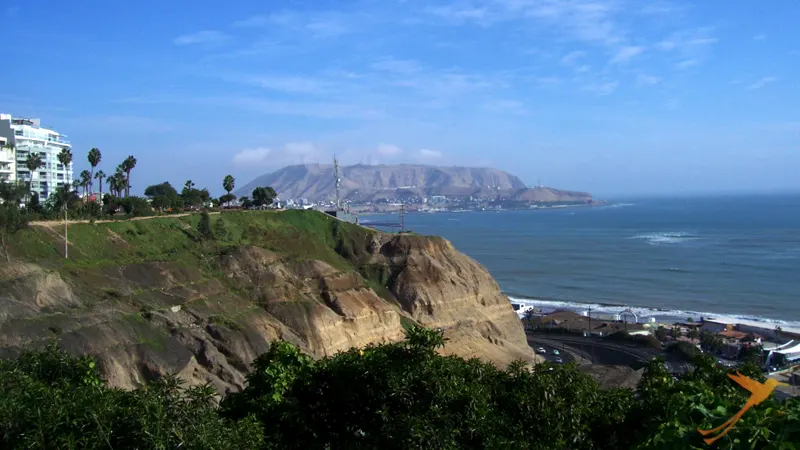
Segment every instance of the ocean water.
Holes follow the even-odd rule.
[[[630,306],[638,315],[667,319],[708,316],[755,320],[800,328],[800,195],[753,196],[702,198],[658,198],[631,200],[607,206],[515,211],[447,213],[409,213],[405,217],[406,228],[422,234],[442,236],[488,269],[508,296],[548,309],[563,307],[578,309],[592,307],[596,312],[616,313]],[[398,221],[397,215],[362,216],[361,221]]]

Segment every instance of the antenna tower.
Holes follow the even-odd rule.
[[[335,188],[335,192],[336,204],[337,212],[341,208],[340,203],[340,180],[339,167],[338,160],[334,154],[334,166]]]

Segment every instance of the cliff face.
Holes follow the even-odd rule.
[[[225,222],[229,236],[212,243],[198,241],[193,233],[196,217],[155,219],[135,222],[71,225],[71,245],[69,262],[58,257],[59,238],[54,228],[36,227],[25,231],[11,246],[15,262],[0,264],[0,357],[54,341],[75,354],[91,354],[98,358],[105,376],[115,386],[130,388],[155,377],[174,372],[192,384],[210,382],[221,392],[240,389],[251,361],[279,337],[320,358],[354,346],[401,340],[409,323],[442,328],[449,340],[442,352],[468,357],[476,356],[503,366],[516,359],[534,360],[518,318],[487,271],[440,238],[378,233],[337,221],[319,213],[292,211],[284,213],[234,213],[211,217]]]

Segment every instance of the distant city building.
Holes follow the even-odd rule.
[[[66,136],[41,126],[40,119],[16,118],[8,114],[0,114],[0,137],[6,138],[6,145],[11,145],[14,153],[12,171],[14,178],[8,177],[8,180],[31,181],[31,191],[37,192],[42,200],[46,199],[60,186],[65,184],[71,185],[73,177],[73,166],[71,162],[66,168],[58,161],[58,155],[64,148],[71,149],[70,143],[66,140]],[[25,165],[29,154],[40,154],[44,165],[31,174]],[[6,153],[4,150],[0,155],[0,179],[8,173],[3,171]]]
[[[0,136],[0,182],[12,182],[16,180],[15,155],[13,148],[10,146],[9,139],[3,136]]]

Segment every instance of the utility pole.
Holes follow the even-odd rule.
[[[66,204],[64,208],[65,218],[64,228],[65,230],[65,259],[68,259],[68,220],[67,213],[68,215]]]
[[[402,203],[401,206],[400,214],[401,228],[401,232],[404,232],[405,230],[404,220],[405,214],[405,203]]]

